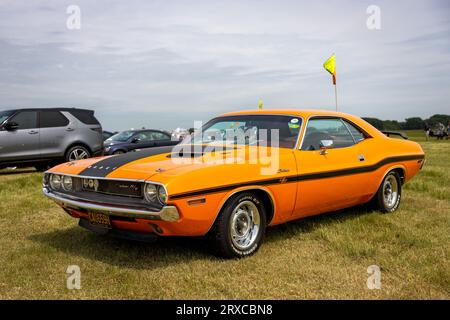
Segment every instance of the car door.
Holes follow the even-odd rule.
[[[25,111],[20,111],[10,118],[3,126],[0,130],[0,160],[10,162],[38,159],[40,157],[39,140],[38,115],[38,111],[32,110],[23,110]],[[6,129],[6,124],[14,125],[14,129]]]
[[[302,140],[300,149],[295,151],[298,175],[296,207],[293,213],[298,217],[307,216],[350,206],[359,203],[365,193],[365,175],[357,172],[363,165],[356,147],[357,142],[342,119],[329,117],[311,117],[308,122]]]
[[[52,110],[41,110],[39,114],[40,142],[41,156],[43,158],[59,156],[63,156],[67,145],[66,139],[74,129],[75,123],[71,124],[69,120],[58,110]]]
[[[141,131],[134,135],[131,139],[132,145],[128,148],[133,150],[138,149],[142,149],[146,148],[153,147],[155,146],[155,142],[153,139],[152,135],[152,131]]]

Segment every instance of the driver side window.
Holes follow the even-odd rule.
[[[330,140],[333,142],[333,148],[342,148],[351,146],[355,143],[353,138],[348,129],[340,118],[313,118],[308,121],[301,149],[305,151],[319,150],[321,146],[321,141]]]
[[[18,130],[29,129],[33,129],[38,127],[37,118],[37,111],[21,111],[21,112],[15,115],[10,121],[12,123],[16,123],[18,126]]]

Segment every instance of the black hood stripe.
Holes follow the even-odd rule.
[[[106,177],[107,175],[123,166],[132,162],[138,160],[152,156],[168,153],[171,153],[176,146],[168,146],[149,148],[138,151],[112,156],[99,161],[91,165],[79,173],[80,176],[95,177]],[[211,152],[215,150],[214,147],[208,146],[201,146],[201,153],[194,153],[197,151],[193,145],[189,145],[182,148],[178,148],[176,156],[187,157],[201,156],[205,152]],[[237,148],[218,147],[218,150],[223,151],[231,150]]]
[[[109,157],[91,165],[78,174],[81,176],[98,177],[105,177],[112,172],[116,170],[122,166],[134,161],[144,158],[152,156],[166,153],[170,153],[174,146],[165,146],[163,147],[158,147],[146,149],[142,150]]]

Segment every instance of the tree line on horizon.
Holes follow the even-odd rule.
[[[420,129],[423,130],[426,128],[432,128],[439,123],[441,123],[446,126],[450,123],[450,115],[436,114],[427,119],[423,119],[420,117],[416,117],[406,118],[405,121],[387,120],[382,120],[377,118],[369,117],[363,117],[363,119],[372,125],[376,128],[380,130],[416,130]]]

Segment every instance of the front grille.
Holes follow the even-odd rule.
[[[110,180],[90,178],[75,178],[77,187],[78,185],[78,190],[120,196],[138,198],[143,198],[142,188],[143,186],[141,182],[128,181],[114,180]]]

